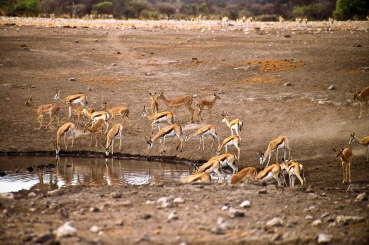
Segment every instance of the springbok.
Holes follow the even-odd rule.
[[[257,172],[256,168],[252,167],[248,167],[243,169],[237,173],[232,175],[230,182],[230,184],[242,183],[246,181],[247,180],[254,181],[256,180]]]
[[[38,106],[34,105],[31,103],[32,99],[31,97],[25,104],[26,107],[30,107],[33,110],[38,114],[38,118],[37,119],[40,124],[38,130],[40,130],[42,126],[43,120],[45,114],[49,114],[50,115],[50,119],[49,123],[45,126],[45,130],[46,129],[50,126],[54,119],[54,116],[57,120],[57,128],[59,125],[59,118],[58,114],[60,110],[60,106],[59,106],[55,104],[46,104]]]
[[[149,93],[151,100],[151,105],[152,115],[156,115],[157,114],[159,110],[158,109],[158,103],[156,99],[155,98],[156,93],[152,94],[153,93]]]
[[[369,136],[367,136],[361,139],[356,137],[354,131],[351,135],[349,142],[350,146],[353,142],[356,142],[361,145],[362,145],[367,148],[366,149],[365,152],[366,150],[367,157],[366,162],[369,162]]]
[[[62,99],[63,100],[68,104],[69,108],[69,118],[71,118],[72,113],[72,109],[71,104],[79,104],[84,107],[86,107],[88,103],[87,100],[87,96],[83,94],[78,94],[70,95],[64,98],[61,97],[61,94],[60,89],[57,89],[54,98],[54,100]]]
[[[119,139],[120,140],[119,149],[120,150],[123,137],[122,134],[123,128],[122,124],[115,124],[109,131],[106,136],[107,136],[106,146],[102,145],[105,150],[105,153],[106,157],[109,157],[110,153],[109,148],[111,147],[111,153],[113,156],[114,152],[114,141],[115,139]]]
[[[268,146],[267,150],[263,154],[260,150],[257,154],[259,155],[260,159],[260,164],[263,164],[266,160],[268,157],[268,161],[267,164],[265,168],[268,167],[271,158],[271,154],[276,151],[276,163],[278,163],[278,150],[281,149],[283,150],[284,154],[284,159],[286,159],[286,153],[288,150],[289,154],[289,159],[290,157],[290,152],[289,141],[287,137],[285,136],[279,136],[279,137],[271,141]]]
[[[202,150],[204,150],[204,137],[205,135],[209,135],[212,136],[212,140],[213,139],[211,147],[213,148],[215,139],[219,140],[218,141],[218,148],[220,144],[220,141],[218,135],[217,137],[216,127],[213,125],[206,125],[197,130],[195,133],[188,135],[186,135],[185,140],[186,142],[190,140],[191,137],[199,136],[200,140],[200,144],[199,145],[198,150],[200,150],[202,144]]]
[[[274,179],[275,180],[276,180],[279,186],[281,186],[286,185],[285,181],[283,177],[281,168],[279,164],[272,164],[272,165],[259,172],[256,177],[256,180],[263,180],[267,182],[268,182]]]
[[[196,104],[199,109],[199,111],[197,115],[198,117],[198,122],[200,122],[200,118],[203,121],[201,114],[202,114],[202,111],[206,109],[209,110],[210,115],[209,116],[209,120],[211,117],[211,110],[215,103],[218,98],[220,101],[220,97],[218,95],[214,94],[214,96],[213,100],[210,101],[206,100],[201,100],[196,103],[198,104]]]
[[[65,140],[66,138],[66,134],[69,133],[72,135],[72,139],[71,148],[73,148],[75,136],[75,132],[74,131],[76,128],[75,124],[71,123],[72,122],[68,122],[64,124],[57,130],[56,137],[56,144],[54,144],[55,149],[56,151],[56,155],[58,155],[60,151],[60,137],[63,136],[64,136],[64,140],[65,150],[67,150],[67,145]]]
[[[177,146],[176,149],[176,150],[180,149],[181,152],[182,150],[183,144],[183,140],[181,137],[183,131],[182,127],[178,124],[172,124],[174,125],[170,125],[159,130],[159,132],[152,138],[146,139],[146,137],[144,137],[147,144],[148,144],[148,148],[149,150],[152,149],[153,145],[153,143],[159,139],[159,141],[165,153],[165,139],[168,137],[172,137],[177,136],[180,142]]]
[[[217,155],[219,155],[223,147],[225,147],[225,151],[227,154],[228,150],[228,146],[232,146],[232,145],[236,147],[238,151],[238,161],[240,158],[240,153],[239,140],[240,142],[239,136],[235,135],[231,135],[233,136],[227,137],[227,138],[223,140],[223,142],[218,148],[216,152]]]
[[[233,130],[234,130],[236,135],[238,135],[240,140],[242,140],[241,139],[240,135],[242,130],[243,124],[243,122],[238,119],[235,119],[231,121],[229,120],[228,113],[223,112],[221,115],[223,117],[222,122],[225,122],[228,127],[230,128],[231,134],[232,136],[233,134]]]
[[[282,163],[280,165],[283,173],[283,171],[286,171],[288,173],[289,177],[289,181],[290,187],[294,187],[295,180],[296,176],[299,180],[302,186],[306,187],[306,181],[304,175],[303,169],[303,165],[298,162],[295,162],[291,160],[288,160],[282,159]]]
[[[190,122],[193,122],[193,118],[194,110],[191,106],[193,101],[193,98],[189,96],[183,96],[168,100],[164,95],[162,91],[158,96],[157,98],[160,99],[162,99],[165,104],[172,109],[172,113],[175,114],[175,110],[180,107],[183,106],[185,106],[190,113],[191,114],[191,118]]]
[[[360,111],[359,118],[363,117],[362,116],[363,104],[364,102],[366,107],[367,113],[368,116],[369,114],[368,108],[369,98],[369,86],[362,91],[356,92],[349,91],[352,93],[353,97],[354,100],[358,100],[360,104]]]
[[[131,122],[129,116],[130,111],[129,110],[127,107],[123,106],[119,106],[111,107],[109,106],[107,101],[105,100],[104,100],[102,105],[101,106],[102,109],[106,109],[111,115],[110,122],[113,122],[115,125],[115,119],[116,115],[120,115],[120,116],[122,120],[122,125],[124,124],[125,120],[126,117],[131,127]]]
[[[339,149],[331,149],[336,152],[336,157],[341,161],[342,167],[343,179],[342,183],[349,182],[351,182],[351,178],[350,171],[352,160],[353,154],[351,149],[349,148],[343,148]]]
[[[142,118],[144,118],[146,117],[153,121],[152,124],[152,129],[151,133],[153,134],[154,124],[157,124],[158,129],[160,130],[160,122],[164,122],[165,121],[169,124],[174,124],[174,117],[172,112],[167,111],[158,113],[154,115],[148,115],[146,111],[146,107],[144,106],[142,114]]]
[[[203,172],[205,173],[197,173],[187,176],[186,177],[182,179],[182,183],[190,183],[200,181],[202,183],[207,183],[211,182],[211,176],[207,173]]]

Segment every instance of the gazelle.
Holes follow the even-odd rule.
[[[72,136],[72,139],[71,148],[73,148],[74,140],[75,136],[75,132],[74,131],[76,128],[75,124],[71,123],[72,122],[68,122],[64,124],[57,130],[56,137],[56,144],[54,144],[54,146],[56,150],[56,154],[58,155],[60,151],[60,137],[63,136],[64,136],[64,140],[65,150],[67,150],[67,145],[65,140],[67,132],[68,134],[69,132]]]
[[[91,134],[91,138],[89,146],[93,145],[92,144],[93,136],[95,135],[96,144],[95,145],[97,148],[97,137],[100,130],[102,135],[106,130],[104,130],[104,127],[106,127],[105,122],[106,121],[102,118],[99,118],[94,124],[90,126],[89,124],[82,125],[80,125],[84,127],[84,131],[83,132],[89,131]]]
[[[220,160],[220,167],[223,168],[228,166],[232,168],[234,174],[238,172],[238,168],[235,164],[235,160],[238,160],[237,156],[234,154],[230,153],[226,153],[221,155],[212,157],[211,159],[216,159]]]
[[[196,174],[189,175],[182,179],[182,183],[190,183],[194,182],[199,181],[202,183],[207,183],[211,182],[211,176],[207,173],[194,173]]]
[[[146,139],[146,136],[145,139],[148,145],[148,150],[152,149],[153,145],[153,143],[159,139],[160,145],[161,143],[162,148],[164,148],[164,152],[165,152],[165,148],[164,147],[165,143],[165,139],[168,137],[172,137],[177,136],[180,142],[177,146],[176,149],[180,148],[180,151],[182,151],[183,144],[183,140],[181,137],[183,130],[181,126],[177,124],[173,124],[165,127],[159,130],[159,132],[152,138]]]
[[[119,149],[120,150],[123,137],[122,134],[123,128],[122,124],[115,124],[109,131],[107,134],[107,137],[106,146],[102,145],[105,150],[105,153],[106,157],[109,157],[110,153],[109,149],[111,146],[111,153],[113,156],[114,152],[114,141],[115,139],[119,139],[120,140]]]
[[[349,142],[349,144],[352,144],[353,142],[357,142],[357,143],[362,145],[367,148],[366,149],[367,158],[366,162],[369,162],[369,136],[367,136],[361,139],[356,137],[354,131],[351,135]]]
[[[91,113],[90,111],[85,108],[84,107],[83,112],[88,118],[89,116],[89,120],[88,124],[92,122],[93,125],[97,120],[101,119],[100,118],[104,119],[106,127],[106,129],[105,133],[106,133],[109,127],[109,125],[108,121],[110,117],[108,112],[102,111],[95,111]]]
[[[261,179],[268,182],[270,181],[274,178],[277,182],[279,186],[285,185],[286,184],[282,174],[282,171],[280,165],[276,164],[272,164],[272,165],[259,172],[256,177],[256,180],[261,180]]]
[[[285,136],[279,136],[279,137],[271,141],[268,146],[267,150],[263,154],[260,150],[258,153],[258,154],[260,158],[260,164],[263,164],[266,160],[268,157],[268,161],[267,164],[265,168],[268,167],[271,158],[271,154],[276,151],[276,163],[278,163],[278,150],[281,149],[284,151],[284,159],[286,159],[286,153],[288,150],[289,154],[289,159],[290,157],[290,152],[289,141],[287,137]]]
[[[243,169],[242,170],[235,174],[231,177],[230,184],[242,183],[246,181],[247,180],[255,181],[256,180],[257,172],[256,168],[252,167],[248,167]]]
[[[351,182],[350,167],[351,169],[352,158],[353,154],[351,149],[349,148],[342,148],[340,149],[334,149],[332,150],[336,152],[336,157],[341,161],[342,167],[343,179],[342,183],[349,182]]]
[[[32,99],[31,97],[25,104],[26,107],[30,107],[33,110],[38,114],[38,116],[37,120],[39,121],[40,125],[38,129],[39,130],[40,130],[42,126],[43,120],[45,114],[49,114],[50,115],[50,119],[49,123],[45,126],[45,130],[46,129],[50,126],[54,119],[54,116],[57,120],[57,128],[59,125],[59,118],[58,114],[60,110],[60,106],[59,106],[55,104],[46,104],[38,106],[34,105],[31,103]]]
[[[158,113],[154,115],[148,115],[146,111],[146,107],[144,106],[142,114],[142,118],[144,118],[146,117],[153,121],[152,124],[152,129],[151,133],[153,133],[154,124],[157,124],[159,131],[160,129],[160,122],[164,122],[165,121],[169,123],[167,124],[174,124],[174,117],[172,112],[167,111]]]
[[[197,115],[198,117],[198,122],[200,122],[200,118],[203,121],[201,114],[204,109],[210,110],[209,111],[210,114],[209,119],[211,118],[211,110],[215,103],[218,98],[220,101],[220,97],[218,95],[214,94],[214,96],[213,100],[210,101],[206,100],[201,100],[197,102],[197,106],[199,109],[199,111]]]
[[[156,115],[158,112],[158,103],[155,97],[156,93],[152,94],[153,93],[149,93],[149,94],[151,98],[151,103],[152,115]]]
[[[239,136],[235,135],[232,135],[232,136],[225,138],[222,143],[218,148],[216,152],[217,155],[219,155],[224,146],[225,147],[225,151],[227,154],[228,150],[228,146],[232,146],[232,145],[236,147],[238,151],[238,155],[237,157],[239,161],[240,157],[240,153],[239,140],[240,142]]]
[[[83,94],[78,94],[70,95],[64,98],[61,97],[61,94],[60,89],[57,89],[56,91],[56,95],[54,96],[54,100],[62,99],[63,100],[69,105],[69,118],[71,118],[72,113],[72,109],[71,104],[79,104],[84,107],[87,106],[88,102],[87,101],[87,96]]]
[[[279,16],[279,22],[282,23],[284,22],[284,18],[281,16]]]
[[[168,100],[164,95],[162,91],[157,98],[160,99],[162,99],[165,104],[172,109],[172,111],[173,115],[178,107],[185,106],[190,113],[191,114],[191,118],[190,122],[193,122],[193,118],[194,110],[191,106],[193,101],[193,98],[189,96],[183,96]]]
[[[219,184],[225,177],[220,173],[221,165],[221,163],[219,159],[213,158],[211,158],[208,162],[204,163],[194,174],[203,173],[206,171],[206,172],[211,173],[213,172],[217,174],[218,176],[218,180]]]
[[[185,140],[186,142],[190,140],[191,137],[199,136],[200,140],[200,143],[198,149],[199,151],[202,143],[202,150],[204,150],[204,136],[207,135],[211,135],[213,139],[211,148],[212,147],[213,149],[214,142],[216,138],[218,141],[218,148],[220,144],[220,141],[218,135],[217,137],[216,127],[212,125],[207,125],[203,127],[202,127],[195,132],[195,133],[188,135],[186,135]]]
[[[243,122],[238,119],[235,119],[231,121],[229,119],[228,114],[223,112],[221,115],[223,117],[222,122],[225,122],[226,124],[230,129],[231,133],[232,136],[233,134],[233,129],[235,132],[235,134],[239,136],[240,140],[242,140],[241,139],[240,135],[242,130],[243,124]]]
[[[289,175],[289,179],[290,187],[294,187],[295,180],[296,176],[299,180],[302,186],[306,187],[306,183],[303,170],[303,166],[301,163],[292,161],[293,160],[288,160],[282,159],[282,163],[280,164],[282,172],[285,170],[288,174]]]
[[[363,117],[362,116],[363,104],[364,102],[366,107],[367,113],[368,116],[369,114],[368,108],[369,98],[369,87],[366,87],[363,91],[355,92],[349,91],[352,93],[353,97],[354,100],[358,100],[360,104],[360,111],[359,118]]]
[[[122,124],[124,124],[125,120],[125,116],[128,120],[131,127],[131,122],[129,116],[129,110],[127,107],[123,106],[110,107],[108,104],[109,103],[105,100],[104,100],[102,105],[101,106],[102,109],[106,109],[111,115],[110,122],[113,122],[115,125],[115,119],[116,115],[120,115],[120,116],[122,120]],[[113,120],[114,118],[114,121]]]
[[[67,105],[71,105],[72,109],[72,110],[77,116],[77,125],[78,125],[80,121],[80,117],[81,115],[85,115],[85,112],[84,114],[83,109],[85,109],[83,106],[76,106],[70,103]],[[93,113],[95,110],[91,107],[86,107],[86,110],[87,110],[91,113]]]

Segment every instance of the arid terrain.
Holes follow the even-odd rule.
[[[251,166],[260,171],[266,166],[259,164],[258,151],[265,151],[270,141],[281,135],[287,136],[290,142],[292,159],[304,165],[307,187],[280,187],[259,182],[230,185],[228,180],[222,183],[197,184],[181,184],[181,180],[153,185],[131,186],[72,186],[50,191],[22,191],[0,196],[0,244],[255,244],[369,244],[369,164],[366,160],[365,147],[356,143],[349,145],[350,134],[354,132],[359,139],[369,135],[369,116],[365,113],[359,120],[359,105],[350,92],[358,92],[369,86],[369,22],[310,22],[304,26],[293,22],[277,23],[232,23],[224,27],[213,21],[204,22],[168,21],[93,21],[1,18],[0,23],[0,135],[0,151],[2,155],[55,154],[56,121],[47,129],[38,129],[37,114],[23,105],[30,97],[35,105],[55,103],[61,106],[59,123],[78,122],[75,115],[69,120],[67,104],[54,100],[56,89],[60,89],[62,97],[72,94],[85,93],[88,98],[88,105],[99,111],[104,99],[115,105],[123,105],[129,107],[131,124],[124,122],[122,150],[115,148],[113,158],[145,156],[165,161],[203,163],[216,154],[209,138],[205,137],[205,150],[198,150],[198,138],[185,142],[182,152],[176,151],[177,138],[166,139],[166,152],[160,152],[158,141],[150,151],[144,139],[151,136],[151,121],[141,117],[144,105],[150,107],[150,94],[163,92],[168,99],[186,95],[193,97],[194,122],[190,124],[190,113],[183,107],[176,109],[175,120],[188,135],[202,126],[213,123],[221,141],[230,135],[230,130],[222,120],[222,112],[228,113],[230,119],[240,119],[243,123],[240,160],[236,162],[239,169]],[[79,124],[73,149],[65,151],[62,144],[61,156],[74,155],[83,152],[102,158],[104,151],[100,141],[97,148],[89,146],[90,135]],[[351,169],[352,182],[343,184],[341,164],[332,149],[350,147],[354,153]],[[203,121],[197,122],[197,101],[204,99],[211,100],[215,92],[220,98],[214,105],[211,119],[207,110],[202,113]],[[160,111],[171,110],[158,99]],[[63,225],[67,226],[66,234],[57,229]],[[228,152],[236,153],[235,147],[230,146]],[[270,163],[276,163],[274,153]],[[239,207],[245,201],[249,201],[245,207]],[[44,125],[50,120],[46,114]]]

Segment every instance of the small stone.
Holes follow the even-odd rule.
[[[111,198],[121,198],[122,197],[122,193],[116,192],[112,192],[110,195]]]
[[[322,233],[321,232],[318,236],[318,241],[319,245],[321,243],[328,243],[330,242],[332,237],[329,235]]]
[[[100,232],[102,229],[101,227],[95,225],[91,227],[90,230],[91,232],[96,233]]]
[[[78,43],[79,43],[79,40],[76,40],[73,42]]]
[[[117,64],[115,63],[111,63],[111,66],[117,66]]]
[[[238,209],[230,208],[229,212],[229,216],[232,218],[239,217],[244,217],[245,215],[244,211]]]
[[[353,224],[360,223],[365,221],[365,219],[364,217],[356,216],[346,216],[340,215],[336,217],[336,222],[339,224]]]
[[[282,226],[283,224],[284,223],[282,218],[276,217],[272,219],[268,221],[267,220],[266,226],[269,227]]]
[[[98,212],[101,210],[99,208],[95,207],[91,207],[90,210],[90,212]]]
[[[73,226],[73,221],[68,221],[70,222],[67,222],[54,231],[54,234],[58,237],[64,237],[73,236],[77,233],[77,229]]]
[[[318,220],[314,220],[311,224],[313,226],[317,226],[321,224],[322,223],[321,219],[316,219]]]
[[[359,188],[360,189],[358,184],[350,184],[347,189],[346,192],[353,193],[357,193],[359,192]]]
[[[240,207],[245,208],[249,208],[250,206],[250,201],[246,200],[244,201],[240,204]]]
[[[306,215],[305,218],[307,220],[312,220],[313,218],[314,217],[310,215]]]
[[[36,85],[31,85],[31,88],[36,88]]]
[[[122,220],[117,220],[115,224],[117,226],[124,226],[124,221]]]
[[[328,87],[328,90],[334,90],[335,89],[334,85],[332,85]]]
[[[59,219],[67,219],[69,216],[68,211],[64,208],[60,208],[58,211],[58,215]]]
[[[95,39],[94,42],[98,42],[98,39]]]
[[[157,200],[157,204],[158,208],[163,208],[172,207],[173,205],[173,199],[165,197],[162,197]]]
[[[258,191],[258,194],[267,194],[267,190],[266,189],[262,189]]]
[[[27,195],[30,197],[34,197],[38,195],[37,194],[33,192],[31,192]]]
[[[155,201],[149,200],[148,201],[147,199],[146,204],[149,205],[155,204]]]
[[[179,197],[178,197],[173,200],[173,204],[177,204],[176,205],[185,203],[184,199],[183,199]]]
[[[365,192],[363,193],[358,195],[355,200],[356,202],[367,201],[368,199],[368,197],[366,193]]]
[[[177,216],[176,212],[172,212],[174,213],[170,213],[168,216],[168,221],[172,220],[176,220],[179,219],[178,214]]]
[[[289,82],[287,82],[283,85],[286,86],[290,86],[293,85]]]
[[[76,81],[76,79],[74,78],[69,78],[70,83],[72,81]]]

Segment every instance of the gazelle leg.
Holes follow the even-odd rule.
[[[346,163],[342,162],[342,169],[343,179],[342,183],[345,183],[345,164]]]
[[[67,151],[66,138],[65,140],[66,136],[66,133],[64,133],[64,138],[63,136],[64,140],[65,148]]]

